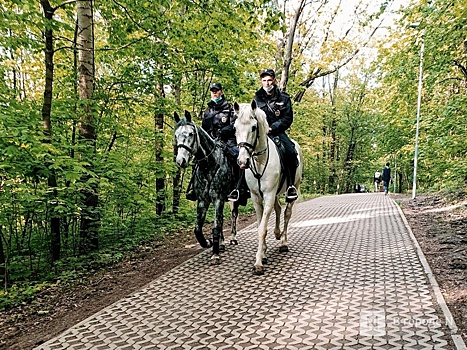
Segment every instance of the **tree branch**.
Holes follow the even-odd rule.
[[[467,71],[466,67],[465,67],[456,60],[454,60],[454,64],[459,68],[465,79],[467,79]]]
[[[348,64],[351,60],[357,56],[361,49],[367,46],[371,39],[379,28],[384,20],[384,17],[372,31],[368,37],[367,40],[362,43],[361,47],[355,49],[353,53],[345,60],[340,64],[334,67],[327,70],[323,70],[319,67],[316,67],[308,77],[302,82],[298,85],[305,87],[305,90],[311,86],[316,79],[333,73]],[[300,91],[295,95],[294,100],[296,102],[300,102],[303,96],[305,91]]]
[[[64,7],[69,4],[75,3],[80,0],[69,0],[67,1],[66,1],[60,4],[53,8],[52,9],[53,12],[58,9]]]

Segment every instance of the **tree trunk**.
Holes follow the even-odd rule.
[[[0,226],[0,277],[2,280],[4,288],[4,290],[6,290],[8,286],[9,281],[8,274],[7,261],[3,244],[3,238],[4,240],[1,224]]]
[[[164,159],[162,154],[163,146],[163,131],[164,115],[161,113],[156,113],[154,117],[155,133],[155,158],[157,167],[162,167]],[[165,176],[158,174],[156,178],[156,214],[160,216],[165,210]]]
[[[52,98],[53,94],[54,62],[53,63],[54,49],[52,26],[48,24],[44,31],[45,35],[45,79],[44,98],[42,107],[42,111],[44,138],[44,143],[51,143],[52,130],[51,119]],[[57,202],[57,181],[55,171],[51,167],[51,161],[46,161],[46,167],[49,168],[47,182],[49,188],[52,189],[51,198],[49,198],[50,208],[49,212],[50,218],[51,242],[50,250],[52,263],[60,259],[61,244],[60,223],[60,219],[56,210]],[[47,22],[52,21],[54,12],[48,0],[41,0],[41,5]]]
[[[94,50],[92,0],[77,1],[77,23],[78,31],[77,40],[78,62],[78,88],[80,104],[78,109],[79,119],[78,127],[80,143],[81,159],[88,164],[88,169],[91,173],[94,168],[95,155],[96,135],[94,127],[93,112],[94,68]],[[97,179],[93,178],[89,175],[84,175],[81,179],[83,184],[81,192],[83,199],[83,205],[81,218],[80,235],[81,240],[80,245],[80,253],[84,254],[98,249],[98,233],[99,217],[97,209],[98,203],[98,197],[97,192],[98,188]]]
[[[279,86],[282,91],[286,91],[289,75],[290,68],[292,61],[293,47],[295,36],[296,29],[301,15],[305,5],[305,0],[301,0],[295,12],[290,25],[289,31],[286,38],[284,60],[282,64],[282,71],[280,84]]]
[[[403,191],[403,176],[402,172],[398,171],[396,171],[396,175],[398,183],[398,193],[402,193]]]

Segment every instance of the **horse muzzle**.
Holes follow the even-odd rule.
[[[245,160],[247,161],[243,161],[237,160],[237,164],[239,165],[240,169],[248,169],[250,166],[250,159],[248,158]]]
[[[176,162],[179,167],[182,168],[187,168],[189,164],[189,160],[186,158],[181,156],[177,156],[176,158]]]

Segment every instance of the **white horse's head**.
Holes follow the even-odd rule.
[[[191,120],[191,116],[189,112],[185,110],[185,119],[181,119],[175,111],[174,118],[177,123],[174,133],[175,140],[174,141],[177,148],[176,162],[178,166],[182,168],[186,168],[188,166],[191,159],[196,152],[199,144],[198,140],[198,136],[196,132],[196,127],[192,124]]]
[[[239,150],[239,154],[237,161],[241,169],[245,169],[249,167],[251,157],[257,155],[266,148],[267,140],[267,132],[269,129],[265,113],[259,108],[257,108],[256,102],[254,99],[251,104],[245,103],[239,104],[235,102],[234,105],[234,109],[237,116],[234,126],[237,143]]]

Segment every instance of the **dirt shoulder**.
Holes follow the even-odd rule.
[[[191,232],[184,231],[180,233],[143,247],[129,258],[115,265],[88,276],[75,286],[59,286],[45,290],[35,302],[0,313],[0,349],[25,350],[31,349],[56,336],[67,329],[127,295],[136,291],[162,274],[197,254],[201,251]],[[461,203],[467,199],[461,197],[447,199],[437,195],[421,196],[412,201],[409,196],[391,195],[400,204],[412,230],[419,243],[434,274],[461,334],[467,342],[467,206]],[[257,221],[254,214],[239,219],[238,231]],[[227,220],[226,229],[230,228]],[[204,231],[209,232],[209,227]]]
[[[467,197],[463,195],[457,195],[453,197],[443,197],[439,195],[426,195],[418,196],[412,200],[409,196],[396,196],[392,197],[399,203],[439,285],[444,298],[458,328],[458,334],[462,335],[463,339],[467,344]]]

